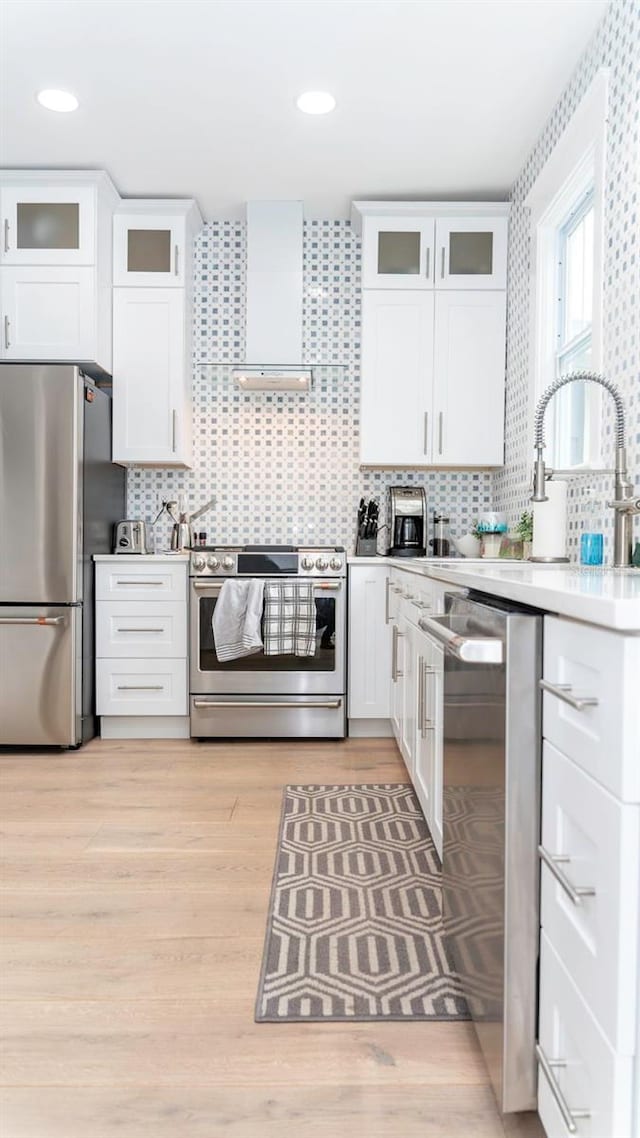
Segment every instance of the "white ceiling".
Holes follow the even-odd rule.
[[[0,0],[2,55],[0,59],[0,155],[3,166],[105,168],[124,196],[196,196],[206,217],[243,217],[243,202],[255,198],[303,198],[307,217],[346,217],[352,197],[504,197],[605,10],[604,0]],[[80,100],[80,111],[63,116],[41,109],[35,100],[36,91],[50,86],[72,90]],[[305,116],[294,107],[297,95],[307,89],[331,90],[339,105],[330,116]]]

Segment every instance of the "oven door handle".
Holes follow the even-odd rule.
[[[203,578],[192,578],[191,581],[193,589],[199,591],[206,590],[219,592],[225,581],[213,581]],[[321,582],[313,581],[314,589],[318,589],[323,591],[339,591],[342,587],[343,582],[339,580],[329,580]],[[247,578],[232,578],[235,579],[249,579]],[[309,580],[302,578],[303,581]],[[273,579],[278,581],[278,578]]]
[[[342,705],[342,699],[322,701],[312,701],[262,700],[258,701],[241,699],[235,700],[216,700],[195,697],[192,703],[196,709],[236,709],[240,708],[273,709],[339,709]]]

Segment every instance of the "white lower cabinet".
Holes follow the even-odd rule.
[[[391,626],[389,617],[390,583],[388,567],[384,564],[379,566],[373,565],[350,565],[349,570],[349,658],[348,715],[350,720],[390,719]]]
[[[132,556],[103,557],[96,565],[96,711],[102,718],[101,729],[104,737],[188,736],[188,694],[187,605],[188,561]]]
[[[640,1138],[640,1120],[633,1122],[634,1105],[640,1093],[640,1024],[638,1014],[638,954],[640,911],[640,806],[638,802],[638,670],[640,638],[548,615],[544,620],[543,707],[543,778],[541,852],[541,947],[539,1005],[539,1113],[549,1138],[573,1134],[587,1138]]]
[[[542,1054],[539,1068],[538,1110],[548,1138],[567,1138],[573,1132],[581,1138],[631,1138],[632,1086],[633,1065],[631,1057],[616,1054],[599,1027],[588,1006],[573,982],[569,964],[564,964],[543,931],[541,940],[540,975],[541,991],[545,994],[540,1006],[539,1044]]]

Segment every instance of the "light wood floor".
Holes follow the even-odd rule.
[[[283,787],[287,783],[407,781],[393,742],[355,740],[344,743],[229,743],[95,741],[78,753],[0,754],[3,862],[0,953],[3,985],[0,1132],[3,1138],[302,1138],[498,1138],[541,1134],[533,1118],[518,1124],[498,1118],[471,1026],[455,1023],[254,1025],[253,1016]]]

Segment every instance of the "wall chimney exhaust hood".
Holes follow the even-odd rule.
[[[234,380],[243,390],[284,391],[308,391],[311,385],[312,369],[302,366],[303,247],[303,201],[255,201],[247,203],[247,267],[246,366],[232,369]]]

